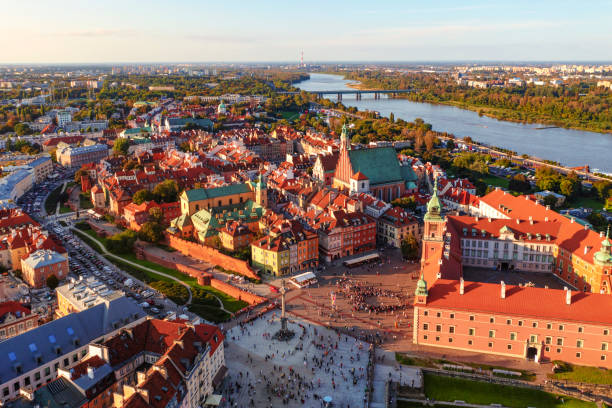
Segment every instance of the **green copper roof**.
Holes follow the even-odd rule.
[[[594,254],[594,258],[597,264],[612,264],[612,254],[611,250],[612,244],[609,239],[609,227],[608,227],[605,238],[601,244],[601,248],[598,252]]]
[[[361,172],[369,179],[370,186],[374,186],[378,184],[383,184],[403,181],[402,173],[395,149],[388,147],[379,148],[352,150],[348,151],[349,156],[352,167],[354,173]]]
[[[427,283],[424,279],[424,277],[422,273],[417,283],[417,287],[415,293],[415,295],[422,295],[427,296],[428,293],[427,288]]]
[[[246,222],[253,222],[254,219],[259,220],[263,215],[265,211],[263,207],[251,200],[249,200],[244,203],[240,203],[229,206],[217,207],[210,210],[201,210],[195,213],[191,218],[194,226],[199,236],[202,240],[211,236],[217,235],[219,230],[228,222],[242,220]]]
[[[251,191],[250,187],[246,184],[234,184],[210,189],[201,188],[189,190],[185,192],[188,202],[204,200],[212,198],[220,197],[238,194],[247,193]]]
[[[430,200],[427,205],[427,212],[425,216],[425,220],[441,220],[441,215],[442,206],[438,196],[437,178],[436,180],[435,178],[433,190],[433,194]]]
[[[407,182],[411,182],[415,183],[418,179],[418,177],[414,171],[411,165],[406,165],[404,166],[400,166],[402,176],[403,180]]]

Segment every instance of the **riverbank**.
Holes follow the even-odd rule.
[[[450,106],[471,111],[476,112],[480,115],[499,120],[524,124],[540,124],[547,127],[551,126],[565,129],[569,129],[606,134],[612,134],[612,129],[607,130],[595,128],[586,124],[577,124],[568,120],[560,120],[542,116],[519,118],[513,116],[518,115],[526,115],[528,114],[512,109],[507,109],[476,105],[458,101],[440,101],[422,100],[414,98],[413,95],[420,95],[417,93],[413,94],[398,94],[392,99],[404,99],[418,103],[426,103],[436,105]],[[368,86],[358,80],[350,78],[343,74],[332,74],[342,76],[344,80],[353,81],[345,86],[358,90],[366,91],[378,89],[384,89],[384,87],[378,87]]]

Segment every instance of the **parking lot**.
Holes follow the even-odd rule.
[[[76,279],[83,277],[83,279],[93,276],[110,289],[123,291],[127,296],[146,310],[151,316],[162,318],[172,314],[183,313],[176,305],[159,293],[145,284],[132,277],[96,252],[90,249],[77,238],[71,230],[55,222],[46,224],[47,229],[58,237],[67,250],[69,257],[70,275]]]

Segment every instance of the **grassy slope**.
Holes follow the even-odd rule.
[[[425,374],[425,393],[428,398],[443,401],[450,401],[461,400],[469,403],[487,405],[498,403],[508,407],[517,408],[531,406],[541,408],[594,408],[595,404],[566,397],[558,396],[538,390],[472,381],[458,378],[454,378]]]
[[[117,255],[122,258],[157,271],[173,276],[194,288],[200,288],[220,298],[225,308],[232,312],[236,312],[249,304],[234,298],[210,286],[203,286],[198,284],[196,279],[177,270],[168,268],[153,262],[145,260],[137,259],[133,253],[123,254]],[[93,230],[85,230],[84,233],[100,241],[106,246],[106,238],[99,237]],[[159,275],[143,270],[141,271],[153,280],[162,280],[171,281]],[[88,242],[96,251],[100,248],[92,242]],[[112,256],[107,258],[112,261]]]

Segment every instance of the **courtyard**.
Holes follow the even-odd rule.
[[[279,311],[268,313],[248,323],[235,326],[226,333],[226,343],[225,356],[228,373],[223,385],[224,407],[324,407],[324,397],[331,397],[335,407],[363,407],[366,396],[367,380],[367,369],[369,358],[369,344],[348,336],[298,318],[289,318],[288,328],[296,334],[290,341],[279,341],[271,338],[281,327]]]

